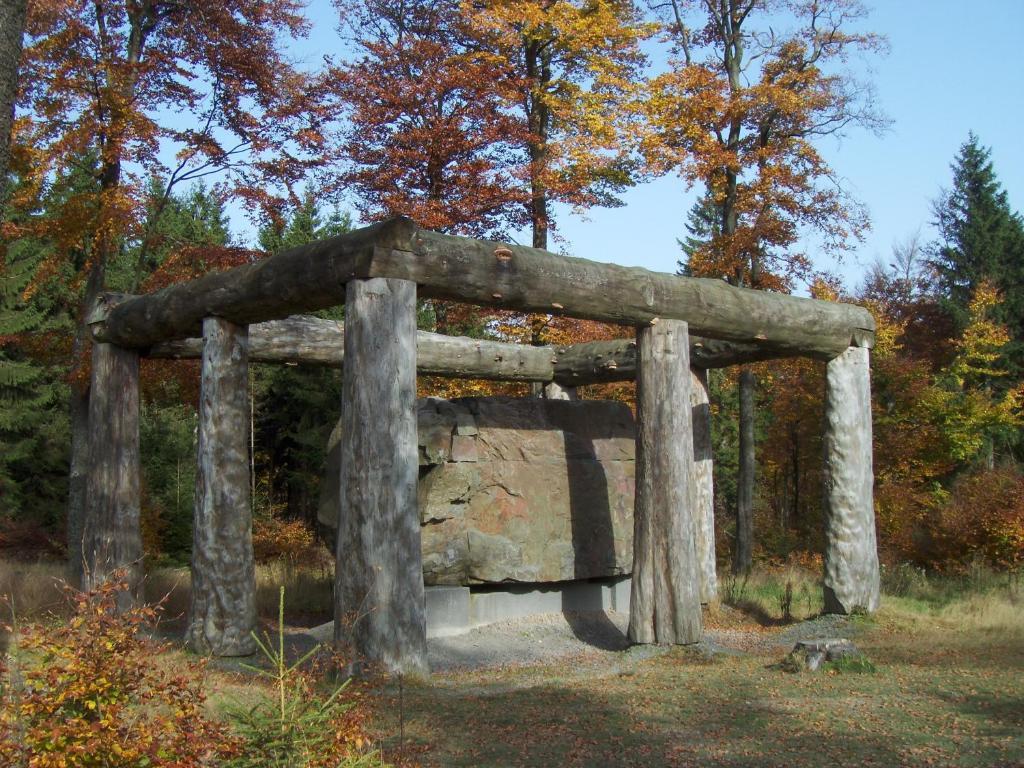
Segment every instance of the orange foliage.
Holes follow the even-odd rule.
[[[644,141],[645,155],[654,170],[677,170],[690,183],[703,182],[721,216],[721,229],[693,255],[690,266],[695,274],[729,278],[733,283],[778,290],[787,290],[793,277],[808,277],[811,265],[806,255],[793,248],[805,229],[816,231],[826,248],[843,248],[860,237],[868,222],[864,211],[844,194],[814,144],[821,136],[836,133],[852,123],[878,129],[885,121],[872,110],[870,91],[836,66],[858,52],[880,51],[885,42],[877,35],[850,32],[848,28],[867,13],[857,0],[829,0],[785,5],[797,25],[792,32],[781,32],[767,5],[759,0],[701,4],[692,29],[688,25],[686,4],[673,0],[660,6],[670,11],[663,29],[675,47],[674,69],[654,79],[646,106],[651,128]]]
[[[529,214],[534,247],[547,247],[551,202],[563,202],[579,209],[616,204],[615,192],[630,184],[630,154],[638,136],[639,94],[643,88],[641,42],[653,32],[651,26],[641,22],[636,4],[617,0],[486,0],[482,2],[462,1],[461,5],[483,50],[492,51],[512,90],[504,106],[517,120],[526,162],[522,179],[528,186]]]
[[[329,555],[310,529],[302,520],[287,520],[274,516],[270,517],[257,517],[253,522],[252,536],[254,555],[257,562],[265,562],[273,560],[283,560],[292,566],[302,563],[307,565],[329,559]]]
[[[972,560],[982,559],[990,567],[1015,570],[1024,564],[1024,476],[1018,468],[1007,467],[977,473],[963,478],[952,487],[948,499],[938,507],[929,527],[933,561],[951,567],[968,565]]]
[[[497,236],[525,224],[527,197],[520,176],[526,160],[518,148],[526,139],[523,129],[504,106],[515,98],[515,82],[502,67],[502,61],[476,42],[456,0],[396,4],[382,0],[336,0],[344,23],[353,28],[360,57],[336,70],[332,79],[349,121],[342,143],[349,162],[341,181],[357,194],[357,206],[364,220],[377,220],[402,213],[427,229],[473,236]]]
[[[235,754],[236,744],[223,726],[207,718],[201,685],[202,664],[179,665],[173,671],[153,660],[163,648],[146,637],[142,628],[155,620],[155,612],[147,607],[118,614],[117,599],[129,587],[115,580],[87,593],[69,593],[75,610],[69,622],[24,628],[18,639],[19,647],[4,670],[0,687],[0,763],[48,768],[152,766],[156,768],[196,768]]]

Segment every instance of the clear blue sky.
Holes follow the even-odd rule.
[[[920,227],[925,239],[932,239],[929,204],[943,185],[950,185],[950,163],[972,129],[991,150],[995,168],[1015,210],[1024,210],[1024,65],[1024,0],[867,0],[872,12],[867,27],[889,37],[890,55],[873,60],[873,75],[881,107],[894,120],[891,132],[881,137],[856,129],[843,139],[822,144],[823,153],[854,195],[868,206],[873,226],[864,244],[837,266],[833,261],[820,262],[819,267],[839,272],[851,288],[860,282],[867,267],[878,258],[888,261],[893,241],[904,239]],[[559,231],[566,242],[553,246],[577,256],[672,272],[680,253],[675,240],[684,233],[683,222],[696,193],[686,191],[681,180],[669,176],[633,189],[625,195],[625,208],[591,211],[585,220],[566,211],[557,212]],[[336,35],[337,18],[329,0],[311,0],[308,11],[315,24],[308,50],[295,53],[311,63],[342,46]]]

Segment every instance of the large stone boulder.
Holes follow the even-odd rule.
[[[492,397],[451,400],[428,398],[417,402],[420,464],[419,500],[425,584],[458,585],[510,582],[551,582],[629,574],[632,563],[635,427],[631,411],[622,402],[580,401]],[[320,520],[327,525],[336,526],[339,467],[337,428],[332,436],[320,505]]]

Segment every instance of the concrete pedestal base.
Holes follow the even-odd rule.
[[[531,586],[485,587],[460,587],[426,586],[426,621],[428,638],[453,636],[467,632],[476,627],[506,620],[548,613],[573,612],[629,612],[631,580],[626,578],[561,582],[540,587]]]

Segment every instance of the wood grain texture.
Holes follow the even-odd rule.
[[[158,342],[197,335],[202,317],[214,315],[247,325],[335,305],[343,301],[343,285],[353,279],[382,278],[400,279],[418,283],[420,297],[444,298],[483,305],[552,313],[630,325],[642,325],[657,317],[687,321],[695,334],[728,341],[761,342],[780,352],[831,359],[851,345],[872,346],[875,325],[870,313],[861,307],[729,286],[721,280],[684,277],[557,255],[543,250],[446,235],[417,229],[408,219],[397,219],[289,251],[260,261],[116,304],[94,327],[94,338],[126,346],[149,347]]]
[[[427,673],[423,575],[417,495],[418,468],[415,375],[416,345],[415,318],[416,285],[405,281],[376,279],[350,281],[346,298],[345,365],[343,375],[341,416],[339,510],[335,592],[335,640],[341,647],[350,643],[361,659],[382,665],[390,671]]]
[[[465,378],[511,381],[550,381],[552,377],[554,352],[551,347],[538,347],[416,331],[417,370],[420,374]],[[249,326],[250,345],[249,360],[253,362],[317,365],[340,367],[344,362],[344,323],[307,316],[294,316],[279,320],[269,321]],[[202,343],[200,339],[186,339],[159,343],[147,351],[148,357],[181,359],[198,358],[201,354]]]
[[[135,351],[101,343],[93,345],[92,355],[91,394],[89,404],[89,453],[85,515],[82,537],[83,571],[81,585],[87,590],[107,580],[114,571],[123,570],[130,587],[129,592],[119,595],[119,608],[126,609],[138,603],[141,598],[142,558],[143,554],[139,518],[140,513],[139,392],[139,354]]]
[[[698,642],[702,636],[700,583],[692,502],[693,460],[689,346],[686,322],[662,319],[638,331],[639,363],[637,391],[636,495],[634,509],[634,559],[628,636],[634,643],[685,644]]]
[[[711,413],[707,374],[706,370],[691,366],[691,381],[690,400],[692,408],[692,425],[694,460],[693,468],[694,472],[691,490],[693,495],[692,508],[695,522],[697,558],[700,575],[700,588],[701,602],[705,604],[717,601],[717,576],[714,521],[714,494]]]
[[[249,466],[249,390],[246,328],[222,319],[211,317],[204,319],[196,483],[193,532],[191,605],[186,640],[195,651],[220,656],[246,656],[257,650],[252,634],[256,627],[255,583]]]
[[[693,334],[730,341],[765,342],[779,349],[829,360],[852,344],[871,346],[875,324],[870,312],[861,307],[731,286],[720,280],[684,277],[553,254],[542,250],[418,230],[414,239],[414,256],[396,250],[376,249],[371,260],[370,275],[410,279],[420,286],[419,296],[441,298],[527,311],[546,312],[628,325],[642,325],[654,318],[685,320]]]
[[[753,561],[753,511],[756,465],[755,407],[756,377],[750,368],[744,367],[740,371],[738,381],[739,397],[738,434],[738,461],[735,518],[735,531],[732,567],[733,574],[745,574],[751,570]]]
[[[107,308],[102,317],[92,317],[93,338],[132,347],[148,347],[161,341],[200,336],[203,317],[218,316],[243,326],[334,306],[344,302],[346,285],[351,279],[367,276],[374,249],[382,248],[390,252],[397,247],[407,254],[416,227],[407,219],[396,219],[282,252],[256,262],[168,287],[149,295],[127,298]]]
[[[826,546],[824,560],[824,592],[826,612],[847,614],[857,611],[874,612],[879,606],[879,570],[873,497],[872,418],[870,392],[869,350],[851,347],[842,355],[827,364],[824,443],[825,457],[824,487],[826,522]]]
[[[605,340],[558,347],[538,347],[417,331],[417,372],[426,375],[509,381],[557,382],[564,386],[634,380],[636,373],[636,342],[632,339]],[[249,361],[256,362],[331,366],[340,367],[344,361],[344,323],[310,316],[295,315],[281,320],[266,321],[249,326]],[[768,347],[697,338],[691,338],[691,366],[712,368],[791,355]],[[144,352],[148,358],[199,359],[202,353],[202,338],[189,338],[158,343]]]

